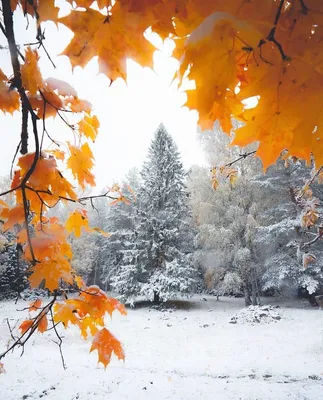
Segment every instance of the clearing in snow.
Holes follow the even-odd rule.
[[[120,362],[114,357],[105,371],[102,365],[97,365],[97,354],[89,354],[90,344],[81,339],[76,329],[60,330],[63,334],[63,351],[67,368],[63,371],[59,351],[51,332],[34,335],[27,345],[23,357],[17,350],[3,360],[7,372],[0,375],[0,398],[7,400],[32,400],[36,399],[55,400],[99,400],[103,399],[122,400],[164,400],[168,399],[181,400],[268,400],[319,400],[323,398],[323,311],[312,308],[303,301],[286,302],[264,299],[264,303],[279,304],[279,308],[267,307],[261,314],[269,313],[281,317],[269,323],[249,322],[245,315],[255,315],[256,311],[243,311],[243,299],[223,298],[218,302],[213,296],[197,296],[188,301],[175,301],[158,309],[143,303],[134,309],[129,309],[126,318],[115,314],[112,321],[107,321],[110,329],[123,343],[126,355],[125,363]],[[26,304],[21,301],[16,304],[9,302],[0,302],[0,349],[6,348],[9,335],[6,318],[14,325],[25,316],[25,312],[17,312]],[[237,318],[237,324],[230,323],[232,316]],[[243,315],[243,323],[239,323]]]

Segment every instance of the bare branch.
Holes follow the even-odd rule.
[[[62,339],[57,330],[56,327],[57,324],[54,323],[54,319],[53,315],[52,308],[50,308],[50,311],[52,319],[52,323],[53,323],[52,327],[54,330],[57,337],[59,341],[58,344],[61,357],[63,367],[66,371],[66,365],[64,359],[64,357],[62,351]]]

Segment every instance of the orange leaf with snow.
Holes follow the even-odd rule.
[[[110,362],[112,354],[113,352],[119,360],[124,360],[125,357],[123,349],[120,343],[110,332],[110,331],[104,328],[95,334],[90,351],[91,352],[97,349],[98,353],[98,362],[103,364],[105,369]]]

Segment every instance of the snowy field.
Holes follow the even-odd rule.
[[[211,400],[232,399],[236,400],[297,399],[323,400],[323,311],[310,308],[306,302],[280,302],[277,311],[282,318],[268,323],[249,323],[238,317],[237,323],[228,323],[243,307],[243,299],[223,298],[217,302],[215,298],[207,296],[177,303],[178,309],[169,308],[162,310],[151,309],[144,304],[135,309],[129,309],[126,317],[115,315],[109,324],[112,331],[123,343],[126,353],[126,362],[119,362],[114,358],[106,370],[97,363],[96,353],[89,354],[90,344],[83,341],[74,328],[64,332],[64,344],[63,349],[67,370],[63,370],[57,345],[50,340],[54,338],[51,333],[36,335],[25,349],[24,355],[20,358],[20,352],[16,351],[4,359],[6,374],[0,375],[0,400],[34,399],[57,400],[122,400],[168,400]],[[5,319],[9,318],[12,325],[24,314],[16,311],[26,303],[0,302],[0,352],[5,346],[9,335]]]

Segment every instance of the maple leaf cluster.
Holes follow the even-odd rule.
[[[223,182],[228,181],[232,187],[235,183],[238,177],[238,169],[234,168],[229,165],[219,165],[211,168],[211,180],[213,189],[216,190],[220,183],[221,182]]]

